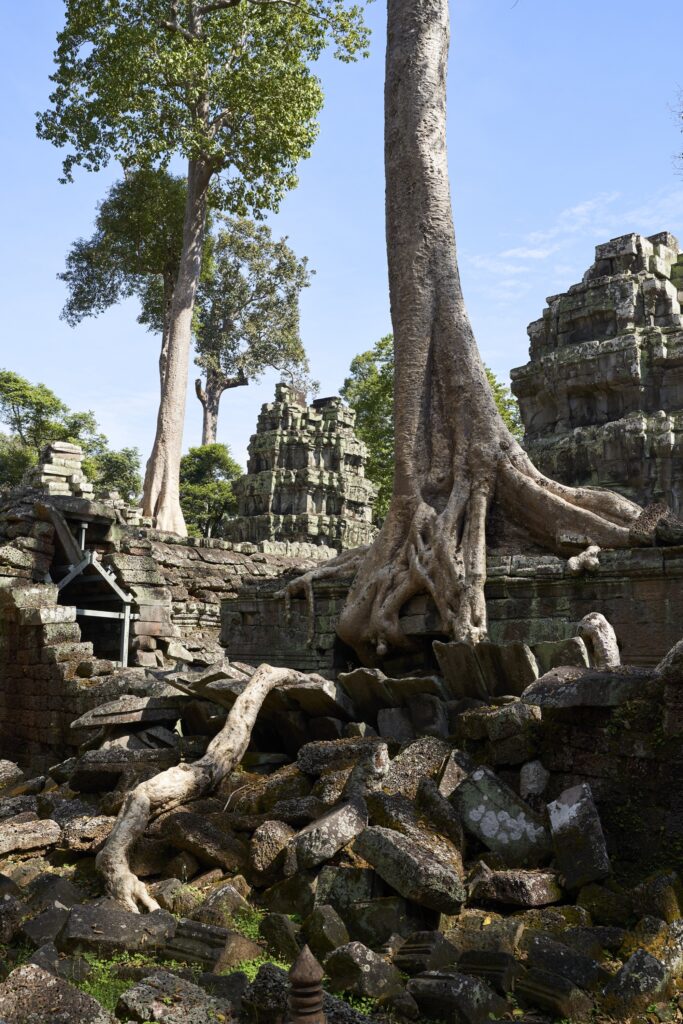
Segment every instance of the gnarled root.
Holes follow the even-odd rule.
[[[284,597],[287,621],[291,619],[291,598],[302,594],[306,597],[308,620],[308,646],[312,643],[315,626],[315,602],[313,586],[314,582],[325,579],[346,578],[354,576],[370,546],[366,545],[344,551],[337,556],[306,572],[287,583],[274,597]]]
[[[143,834],[152,818],[190,800],[199,798],[212,790],[241,760],[248,746],[253,728],[264,701],[272,689],[306,681],[324,682],[322,677],[261,664],[236,700],[220,733],[211,741],[204,756],[194,763],[175,766],[138,785],[126,798],[113,829],[97,858],[97,866],[104,877],[107,890],[111,896],[133,912],[158,909],[158,904],[149,894],[146,887],[130,869],[130,855],[133,845]]]
[[[486,577],[486,519],[494,492],[508,518],[522,525],[547,549],[561,554],[576,546],[626,547],[633,543],[630,528],[642,511],[639,506],[612,492],[586,488],[570,488],[544,477],[509,435],[502,435],[494,445],[481,446],[460,462],[444,509],[422,499],[400,501],[395,498],[384,528],[361,561],[337,630],[342,639],[355,649],[364,664],[377,664],[390,648],[405,648],[410,643],[400,627],[400,611],[417,594],[429,594],[437,608],[446,633],[454,639],[476,643],[486,637],[487,624],[484,588]]]

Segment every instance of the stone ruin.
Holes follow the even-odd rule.
[[[677,240],[666,231],[649,237],[629,233],[596,247],[595,260],[580,282],[564,293],[549,297],[542,318],[529,324],[530,362],[512,371],[512,391],[518,398],[525,429],[525,446],[537,466],[549,476],[571,485],[595,485],[613,488],[639,503],[664,502],[677,514],[683,507],[683,259]]]
[[[228,534],[235,541],[294,541],[323,545],[339,550],[367,544],[376,533],[372,523],[372,506],[377,489],[365,476],[367,449],[354,433],[355,413],[337,397],[318,399],[308,406],[304,394],[281,382],[276,388],[275,402],[262,405],[255,434],[250,439],[248,473],[233,485],[238,501],[238,519],[229,523]]]
[[[278,596],[284,581],[346,538],[353,493],[371,500],[346,409],[327,400],[308,408],[299,396],[279,390],[277,403],[264,407],[243,492],[241,512],[262,485],[298,510],[244,515],[312,542],[187,541],[155,530],[117,497],[85,491],[77,452],[53,448],[21,488],[0,499],[0,1020],[12,1024],[99,1024],[153,1020],[161,1024],[374,1024],[593,1021],[675,1022],[683,1016],[683,561],[683,533],[659,546],[601,553],[599,564],[577,573],[560,557],[491,546],[486,572],[492,639],[474,648],[450,641],[427,598],[411,600],[400,621],[415,649],[373,669],[359,667],[333,630],[350,581],[323,579],[308,600]],[[268,694],[241,765],[210,796],[157,813],[132,850],[131,866],[162,909],[139,916],[104,898],[94,863],[131,788],[159,771],[202,757],[261,661],[322,673]],[[648,345],[659,331],[671,355],[680,339],[671,309],[634,334],[642,380],[654,365]],[[652,288],[674,304],[666,280],[651,269],[634,272],[637,311]],[[594,610],[603,610],[616,630],[626,668],[600,641]],[[628,489],[658,480],[651,496],[663,498],[663,465],[653,475],[634,457]],[[603,285],[617,319],[629,311],[614,295],[624,283],[612,263]],[[308,508],[337,494],[339,513],[318,513],[318,532],[310,533]],[[130,665],[119,659],[123,607],[128,607]],[[635,241],[630,268],[663,241]],[[629,339],[615,335],[616,367],[628,365]],[[579,399],[556,383],[569,412]],[[345,479],[340,452],[357,457]],[[605,380],[621,380],[605,355]],[[655,364],[671,384],[676,366]]]

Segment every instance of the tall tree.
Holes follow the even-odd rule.
[[[0,422],[9,427],[9,435],[0,435],[0,486],[13,486],[19,484],[25,471],[37,463],[43,446],[53,441],[65,441],[80,445],[84,452],[83,469],[86,475],[99,489],[118,490],[125,499],[133,502],[139,495],[141,486],[138,449],[125,448],[116,452],[109,448],[107,438],[100,432],[93,412],[74,412],[53,392],[42,383],[34,384],[12,371],[0,369]]]
[[[276,207],[283,194],[296,183],[296,163],[308,154],[315,137],[323,92],[310,67],[331,41],[340,60],[350,60],[366,49],[367,37],[360,7],[343,0],[156,0],[65,0],[65,25],[58,38],[51,107],[38,118],[38,135],[70,150],[64,161],[64,180],[71,180],[75,165],[98,171],[114,156],[126,167],[167,165],[173,155],[187,160],[187,189],[181,254],[170,314],[167,363],[154,445],[147,467],[144,490],[144,513],[154,516],[160,529],[186,533],[179,501],[179,472],[193,313],[200,272],[210,185],[217,207],[242,214]]]
[[[242,218],[226,218],[213,239],[210,256],[198,290],[196,325],[196,362],[204,372],[204,380],[198,379],[194,385],[203,409],[202,445],[215,445],[220,402],[224,391],[256,381],[267,368],[307,372],[308,364],[299,333],[299,294],[311,281],[306,258],[299,260],[284,239],[274,240],[269,226]]]
[[[177,277],[182,244],[184,215],[186,200],[186,183],[183,178],[169,174],[164,168],[136,168],[113,185],[99,207],[95,222],[95,231],[89,239],[80,238],[73,244],[66,258],[66,270],[57,276],[67,284],[68,297],[61,315],[70,326],[75,326],[87,317],[97,316],[116,303],[135,295],[141,302],[139,321],[162,336],[159,363],[161,387],[164,381],[174,284]]]
[[[415,594],[429,594],[438,609],[444,630],[454,639],[475,643],[486,636],[487,622],[485,599],[487,517],[494,495],[506,515],[527,529],[536,541],[554,552],[570,552],[577,541],[615,548],[632,543],[630,528],[642,510],[628,500],[605,490],[566,487],[541,475],[502,419],[473,335],[461,288],[454,235],[446,147],[446,75],[449,40],[449,0],[388,0],[385,101],[386,230],[395,361],[395,469],[392,500],[384,525],[372,547],[354,556],[344,552],[337,564],[320,570],[327,578],[336,571],[348,573],[355,561],[357,572],[337,630],[366,664],[377,664],[390,648],[404,648],[408,642],[399,624],[400,609]],[[312,573],[287,589],[309,593]]]
[[[215,443],[190,449],[181,459],[180,476],[180,493],[182,507],[189,531],[193,536],[208,537],[219,537],[223,535],[225,524],[237,512],[237,503],[232,487],[232,482],[243,474],[243,470],[232,457],[226,445]]]
[[[379,488],[374,508],[375,519],[381,524],[386,516],[391,498],[394,472],[394,433],[393,414],[394,392],[394,357],[393,336],[389,334],[380,339],[373,348],[354,357],[340,393],[356,413],[356,432],[368,449],[366,475]],[[506,424],[516,438],[521,438],[523,431],[518,403],[506,385],[498,379],[490,368],[484,367],[488,382],[492,389],[497,408]]]

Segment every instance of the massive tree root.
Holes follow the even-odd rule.
[[[566,487],[540,474],[502,421],[487,381],[464,303],[458,271],[446,151],[446,71],[449,41],[449,0],[388,0],[385,108],[386,221],[390,290],[395,352],[395,472],[393,502],[382,531],[369,550],[320,567],[287,587],[288,595],[304,591],[311,607],[314,579],[348,575],[355,561],[357,572],[337,631],[366,664],[376,664],[390,648],[407,646],[398,620],[401,609],[414,594],[429,594],[438,609],[445,631],[455,639],[477,642],[485,637],[486,520],[494,496],[506,515],[550,551],[571,554],[591,544],[612,548],[630,544],[629,528],[641,513],[639,507],[618,495],[594,489]]]
[[[317,675],[307,675],[288,669],[275,668],[263,663],[257,670],[237,699],[222,730],[209,744],[206,754],[198,761],[173,767],[138,785],[126,798],[107,842],[97,857],[97,867],[103,875],[108,893],[128,909],[134,912],[159,909],[159,905],[150,895],[146,887],[130,869],[130,855],[133,845],[144,833],[152,818],[189,801],[198,799],[211,791],[239,764],[248,746],[255,722],[265,699],[274,688],[305,681],[325,681]]]

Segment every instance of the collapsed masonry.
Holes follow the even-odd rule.
[[[542,318],[529,324],[530,362],[512,371],[512,389],[519,401],[525,429],[525,445],[536,465],[546,474],[567,484],[608,486],[641,504],[663,501],[677,514],[683,509],[683,277],[683,259],[677,240],[666,231],[649,237],[629,233],[596,247],[595,261],[582,280],[565,293],[549,297]]]
[[[304,394],[281,382],[276,388],[275,402],[262,405],[255,434],[250,438],[248,474],[237,481],[234,488],[238,499],[239,518],[229,524],[228,534],[233,540],[255,542],[274,540],[306,542],[329,546],[338,550],[366,544],[373,538],[372,507],[377,488],[365,477],[367,449],[354,432],[355,412],[344,405],[340,398],[322,398],[308,406]]]

